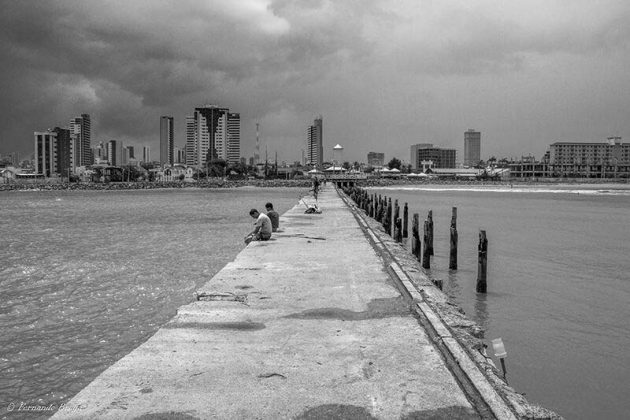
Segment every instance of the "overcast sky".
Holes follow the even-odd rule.
[[[0,154],[18,151],[25,155],[33,152],[33,132],[56,126],[67,126],[71,117],[87,112],[92,117],[92,144],[117,138],[126,145],[151,146],[155,160],[159,157],[159,115],[173,115],[177,147],[185,144],[185,117],[202,104],[216,104],[241,114],[241,153],[248,157],[254,153],[256,121],[260,123],[261,155],[266,146],[271,159],[277,150],[279,160],[298,161],[306,145],[306,130],[318,114],[323,115],[325,159],[331,157],[334,144],[344,145],[344,160],[365,162],[368,151],[384,152],[387,160],[396,157],[409,162],[410,144],[429,143],[458,150],[458,160],[463,160],[463,133],[471,127],[481,132],[481,156],[514,157],[531,154],[540,158],[551,143],[558,141],[603,141],[612,134],[630,141],[630,3],[626,0],[537,0],[533,1],[365,0],[334,1],[318,0],[222,0],[188,1],[182,0],[58,1],[0,0]]]

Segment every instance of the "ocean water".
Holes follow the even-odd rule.
[[[568,419],[627,419],[630,412],[629,388],[630,341],[630,191],[627,186],[572,186],[515,187],[505,186],[437,186],[373,189],[368,191],[398,199],[401,207],[408,202],[410,222],[413,213],[419,213],[421,222],[433,209],[435,254],[429,276],[444,280],[444,291],[465,310],[466,314],[484,327],[489,353],[493,355],[491,339],[501,337],[507,350],[506,366],[508,383],[532,401],[555,410]],[[486,230],[488,241],[488,294],[476,294],[478,230]],[[458,270],[448,270],[451,207],[458,208]]]
[[[47,417],[55,412],[22,414],[8,411],[9,404],[51,406],[65,402],[84,387],[109,366],[148,339],[158,328],[172,317],[179,306],[192,301],[194,291],[212,277],[244,247],[243,238],[253,227],[248,211],[253,207],[263,210],[266,202],[271,201],[280,214],[294,206],[307,191],[302,189],[270,189],[240,188],[227,190],[200,189],[133,191],[48,191],[0,192],[0,407],[0,418],[22,418]]]

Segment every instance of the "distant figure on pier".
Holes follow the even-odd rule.
[[[263,213],[259,213],[257,209],[251,209],[249,214],[252,218],[256,219],[254,230],[245,237],[245,243],[248,244],[252,241],[266,241],[271,238],[272,230],[272,225],[271,221],[267,215]]]
[[[274,210],[273,205],[271,202],[267,202],[265,206],[267,211],[267,215],[271,221],[272,227],[272,231],[274,232],[278,231],[279,225],[279,214]]]
[[[313,182],[313,189],[312,189],[315,200],[317,200],[320,186],[320,182],[318,178],[319,177],[314,177]]]

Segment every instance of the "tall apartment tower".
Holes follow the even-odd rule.
[[[481,133],[476,131],[473,129],[468,129],[464,134],[464,165],[470,167],[478,164],[480,160],[480,141]]]
[[[160,116],[160,163],[162,166],[167,165],[173,165],[174,161],[174,118],[170,116]]]
[[[124,164],[123,159],[123,145],[121,141],[114,140],[110,140],[107,144],[107,153],[109,162],[111,166],[120,166]]]
[[[91,125],[90,116],[87,114],[81,114],[81,116],[71,119],[70,124],[70,130],[72,141],[72,165],[75,169],[77,167],[90,165],[93,163],[91,147]]]
[[[186,162],[186,158],[185,153],[186,148],[184,147],[183,149],[179,148],[175,148],[175,154],[174,152],[175,158],[175,163],[181,164]]]
[[[56,173],[57,173],[57,164],[56,133],[52,131],[48,131],[44,132],[34,132],[34,151],[35,173],[44,175],[46,177],[50,177]]]
[[[233,164],[238,164],[240,159],[240,113],[228,113],[227,118],[227,159],[228,163]]]
[[[207,157],[224,159],[228,159],[228,117],[229,109],[220,107],[213,105],[206,105],[195,109],[193,115],[186,117],[186,164],[194,166],[201,167],[206,164]]]
[[[128,165],[129,163],[130,155],[130,151],[129,147],[122,147],[121,156],[122,154],[121,165]]]
[[[70,129],[66,128],[55,127],[53,131],[56,135],[57,163],[56,161],[57,170],[63,177],[69,176],[72,170],[71,162],[72,154],[72,141]]]
[[[323,119],[321,115],[314,120],[314,124],[309,127],[307,135],[307,159],[309,163],[321,169],[323,165]]]
[[[146,146],[144,146],[143,149],[143,156],[142,161],[146,163],[148,163],[151,161],[150,152],[150,147]]]
[[[105,144],[101,141],[100,141],[98,146],[92,149],[93,151],[93,155],[94,163],[98,163],[102,161],[106,161],[107,159],[107,150]]]

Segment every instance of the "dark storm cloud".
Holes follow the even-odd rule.
[[[409,145],[422,140],[441,142],[445,146],[459,146],[464,129],[474,127],[483,131],[484,147],[517,150],[532,139],[529,127],[539,127],[535,147],[541,155],[551,139],[598,140],[612,127],[622,135],[628,131],[617,110],[630,105],[620,93],[630,85],[623,68],[629,64],[630,8],[624,1],[527,1],[523,2],[467,1],[300,0],[182,1],[157,0],[129,1],[18,1],[0,0],[3,12],[0,18],[0,85],[3,97],[0,112],[0,153],[32,150],[32,131],[66,124],[71,117],[84,112],[92,114],[96,141],[111,138],[156,146],[158,115],[175,115],[176,139],[182,145],[184,116],[203,103],[219,103],[241,113],[244,154],[249,155],[256,121],[261,124],[268,147],[287,151],[289,161],[299,157],[306,128],[317,114],[324,114],[326,138],[342,141],[354,160],[365,160],[365,152],[382,148],[386,138],[388,151],[407,159]],[[575,130],[584,119],[597,114],[586,131]],[[598,98],[597,103],[585,101],[583,97]]]
[[[424,36],[407,37],[392,51],[403,69],[419,71],[430,75],[471,74],[494,72],[518,71],[527,61],[528,56],[560,54],[589,55],[620,49],[627,49],[630,36],[630,15],[625,5],[618,5],[595,17],[577,13],[575,17],[559,23],[540,21],[538,12],[530,16],[506,13],[497,13],[493,8],[473,7],[456,10],[446,9],[432,15],[430,20],[419,20],[414,17],[401,17],[399,23],[410,26],[421,25],[419,32]],[[566,15],[570,16],[571,4],[567,3]],[[583,26],[586,19],[588,27]]]

